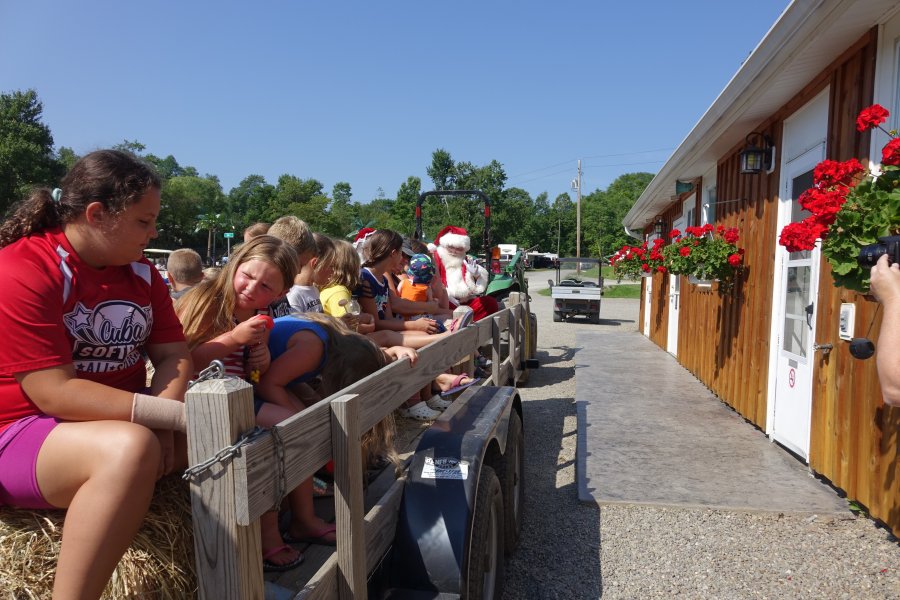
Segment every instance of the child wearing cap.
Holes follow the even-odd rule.
[[[433,301],[432,281],[435,275],[435,266],[431,258],[426,254],[413,254],[410,259],[406,272],[406,278],[401,280],[398,286],[398,291],[401,298],[415,302],[429,302]],[[448,311],[431,314],[420,314],[409,316],[407,320],[413,320],[421,318],[432,318],[438,323],[440,333],[448,329],[454,331],[457,327],[453,320],[453,313]]]

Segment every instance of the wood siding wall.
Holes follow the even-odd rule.
[[[758,427],[766,430],[768,369],[777,237],[777,218],[780,172],[778,166],[772,174],[739,175],[739,146],[735,148],[717,164],[717,224],[740,228],[739,246],[745,248],[745,272],[732,291],[720,294],[715,283],[712,289],[697,287],[682,280],[679,322],[678,360],[725,402]],[[838,339],[839,304],[850,301],[856,305],[856,337],[865,337],[874,319],[871,337],[875,339],[880,320],[874,300],[834,287],[827,263],[823,259],[819,284],[816,342],[834,344],[834,352],[815,355],[811,433],[810,467],[847,493],[900,535],[900,461],[897,450],[900,427],[900,408],[884,407],[873,360],[859,362],[849,355],[847,342]],[[754,130],[769,134],[778,148],[782,148],[783,121],[827,86],[831,88],[827,157],[836,160],[868,156],[869,135],[856,132],[855,117],[860,109],[872,103],[877,34],[874,28],[811,82],[796,97]],[[650,339],[666,349],[669,276],[656,275],[654,280]],[[680,207],[673,197],[673,206],[665,216],[670,225]]]

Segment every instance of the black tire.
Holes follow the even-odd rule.
[[[468,555],[465,568],[466,578],[462,600],[474,600],[497,599],[502,597],[504,578],[504,535],[503,496],[499,480],[495,472],[491,467],[484,465],[479,475]]]
[[[506,447],[506,451],[497,469],[497,473],[503,493],[504,515],[505,549],[506,556],[512,554],[520,542],[522,526],[522,512],[524,504],[524,456],[525,452],[522,419],[516,411],[512,410],[509,422]]]

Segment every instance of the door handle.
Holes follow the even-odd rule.
[[[818,344],[814,343],[813,348],[815,352],[821,350],[826,357],[833,349],[833,345],[829,343],[823,344]]]
[[[811,320],[814,310],[814,303],[811,303],[805,307],[806,319],[807,324],[810,330],[812,329]]]

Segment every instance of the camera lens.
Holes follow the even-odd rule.
[[[863,246],[860,250],[857,259],[860,266],[865,267],[874,267],[880,257],[888,251],[886,244],[880,243],[876,243],[871,245]]]

